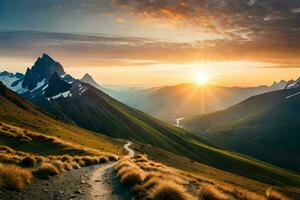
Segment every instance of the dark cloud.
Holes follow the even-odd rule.
[[[109,59],[154,60],[158,62],[172,62],[176,63],[206,60],[253,60],[271,62],[282,64],[290,64],[296,66],[300,63],[300,0],[294,0],[45,0],[41,1],[35,0],[0,0],[0,27],[8,27],[13,30],[26,28],[36,30],[57,31],[57,23],[63,29],[77,30],[77,20],[81,20],[80,23],[87,23],[94,15],[106,13],[115,14],[133,14],[144,19],[150,18],[159,20],[163,19],[175,23],[179,29],[183,29],[187,26],[195,27],[202,31],[223,34],[225,39],[201,41],[196,41],[192,43],[174,43],[158,41],[144,38],[112,37],[108,35],[96,36],[25,31],[0,31],[0,50],[1,56],[15,55],[22,56],[28,55],[33,56],[45,52],[85,59]],[[110,27],[103,25],[99,22],[104,31]],[[89,18],[84,18],[87,14]]]
[[[114,37],[106,35],[99,36],[81,35],[61,33],[53,33],[29,31],[0,31],[0,55],[3,57],[29,57],[34,58],[45,52],[55,56],[61,60],[68,60],[69,64],[75,61],[83,66],[140,66],[158,63],[187,63],[195,61],[218,60],[222,61],[227,60],[247,60],[271,62],[282,64],[288,63],[296,65],[300,65],[299,50],[295,45],[294,51],[290,52],[290,47],[285,51],[275,46],[271,43],[265,46],[258,45],[256,42],[242,38],[202,41],[190,43],[176,43],[166,42],[145,38],[121,37]]]
[[[255,51],[266,51],[275,52],[274,57],[281,53],[286,54],[290,53],[299,58],[300,40],[300,0],[200,0],[115,0],[115,4],[121,8],[140,16],[144,17],[160,19],[164,18],[175,22],[182,26],[189,26],[198,27],[202,30],[213,32],[222,33],[228,37],[228,40],[215,41],[215,45],[220,47],[229,48],[233,51],[240,52],[237,50],[242,50],[242,53],[247,51],[255,55]],[[263,53],[268,55],[268,52]]]

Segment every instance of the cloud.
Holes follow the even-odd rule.
[[[215,46],[222,46],[229,48],[233,51],[242,50],[242,53],[246,51],[255,51],[267,51],[274,52],[274,57],[281,53],[285,54],[289,53],[294,54],[299,53],[300,45],[300,12],[298,12],[300,5],[300,1],[296,0],[205,0],[115,0],[115,5],[127,12],[132,13],[143,18],[148,18],[160,20],[165,19],[177,23],[179,27],[190,26],[199,28],[199,30],[222,34],[226,35],[228,39],[224,41],[220,41],[219,45],[215,42]],[[238,48],[235,50],[231,48]],[[267,52],[262,54],[269,54]],[[228,43],[231,45],[226,45]]]
[[[161,63],[174,63],[179,64],[214,60],[217,61],[240,60],[247,60],[271,62],[281,64],[290,64],[296,65],[300,64],[299,58],[300,52],[298,45],[285,46],[285,41],[278,41],[277,43],[283,42],[279,49],[272,40],[263,43],[265,47],[255,41],[249,40],[241,37],[232,39],[225,39],[201,41],[189,43],[185,43],[165,42],[148,38],[126,37],[120,37],[105,35],[97,35],[97,36],[60,33],[54,33],[31,31],[0,31],[0,53],[1,57],[27,58],[35,58],[44,52],[59,58],[59,60],[66,61],[70,66],[68,67],[77,66],[140,66],[151,65]]]

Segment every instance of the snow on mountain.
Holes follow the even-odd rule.
[[[24,75],[20,73],[17,73],[15,74],[5,71],[1,72],[0,73],[0,81],[7,87],[11,89],[15,86],[13,84],[20,79],[24,77]]]
[[[291,81],[287,84],[286,88],[288,89],[299,88],[300,86],[300,78],[299,78],[295,81]]]

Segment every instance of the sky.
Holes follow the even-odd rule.
[[[66,71],[75,77],[80,78],[88,71],[100,84],[109,85],[147,85],[151,86],[176,84],[184,82],[194,82],[196,73],[206,73],[209,77],[212,84],[228,86],[252,86],[264,84],[271,84],[282,79],[297,79],[300,75],[300,0],[295,0],[0,0],[0,69],[14,72],[18,71],[25,72],[27,67],[31,67],[36,59],[44,53],[48,54],[63,65]]]

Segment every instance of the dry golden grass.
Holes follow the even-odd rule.
[[[212,185],[205,184],[204,186],[203,184],[201,191],[199,193],[199,200],[230,200],[233,198],[230,198],[230,197],[219,190],[214,186]]]
[[[35,157],[29,156],[25,156],[27,157],[23,158],[19,164],[21,166],[25,168],[31,168],[35,166],[35,162],[36,162],[34,158]]]
[[[109,155],[108,157],[109,161],[118,161],[119,159],[119,157],[115,155]]]
[[[99,163],[101,164],[109,162],[109,159],[107,157],[103,156],[99,158]]]
[[[65,155],[61,157],[61,161],[64,162],[71,162],[73,159],[74,158],[68,155]]]
[[[134,185],[142,183],[143,180],[145,176],[144,172],[138,169],[134,169],[133,167],[133,170],[129,170],[125,172],[127,173],[122,174],[122,176],[120,178],[121,183],[124,184],[129,185],[133,185],[134,187]]]
[[[55,161],[50,161],[50,162],[59,172],[63,172],[64,170],[64,166],[62,161],[58,160],[53,160]]]
[[[266,195],[268,200],[291,200],[291,199],[287,197],[279,191],[274,188],[270,187],[272,188],[270,188],[266,191]]]
[[[136,195],[140,193],[146,193],[150,190],[160,182],[161,182],[162,179],[158,177],[154,176],[153,176],[147,180],[146,179],[145,177],[144,182],[145,183],[136,185],[132,188],[132,192]]]
[[[36,169],[33,170],[32,173],[34,176],[42,179],[48,179],[52,176],[59,174],[59,170],[53,165],[49,163],[43,163],[41,166]]]
[[[3,188],[15,190],[22,190],[25,185],[26,184],[30,183],[31,179],[32,179],[32,175],[30,171],[26,169],[23,169],[15,165],[8,165],[0,164],[0,188]]]
[[[64,162],[63,165],[64,170],[69,171],[71,171],[73,168],[71,164],[70,163]]]
[[[138,155],[131,159],[122,158],[115,167],[117,175],[120,179],[121,183],[126,184],[126,176],[133,174],[135,180],[131,182],[132,190],[133,194],[136,199],[187,199],[210,200],[267,200],[266,196],[246,189],[244,188],[212,179],[208,179],[178,170],[152,161],[142,155]],[[287,196],[286,193],[282,193],[282,191],[273,189],[267,192],[269,200],[278,200],[276,199],[288,200],[291,195]],[[300,190],[296,190],[295,194],[297,195]],[[176,190],[171,186],[175,185]],[[298,198],[290,198],[291,200]]]
[[[99,159],[96,157],[88,156],[84,156],[80,159],[85,163],[86,166],[95,165],[93,164],[98,164],[99,163]]]
[[[149,193],[149,195],[150,199],[157,200],[190,200],[195,199],[185,191],[184,187],[181,186],[173,182],[169,181],[160,181]]]
[[[70,165],[71,165],[73,169],[79,169],[82,167],[76,162],[71,162]]]
[[[135,165],[132,161],[125,159],[124,161],[122,158],[122,161],[121,159],[115,167],[116,170],[118,171],[123,168],[126,167],[134,167]]]

